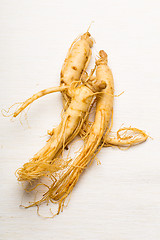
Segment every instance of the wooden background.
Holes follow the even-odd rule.
[[[160,234],[160,126],[159,128],[160,116],[159,106],[160,98],[160,73],[159,69],[160,57],[160,17],[159,12],[160,2],[156,0],[137,0],[133,1],[123,0],[76,1],[46,0],[0,0],[0,79],[1,85],[0,90],[1,108],[7,108],[16,102],[23,101],[39,90],[59,84],[59,73],[68,49],[72,41],[80,34],[86,31],[92,20],[94,21],[90,31],[96,42],[93,52],[93,60],[96,56],[99,49],[103,49],[108,53],[110,66],[114,74],[116,95],[125,90],[123,95],[115,99],[114,108],[114,130],[118,129],[122,124],[143,129],[155,140],[150,139],[144,144],[131,148],[127,151],[121,151],[117,149],[102,149],[98,155],[101,165],[97,166],[95,161],[84,173],[72,193],[70,203],[63,213],[53,219],[45,219],[37,216],[36,208],[24,209],[19,207],[23,197],[23,202],[29,199],[24,193],[14,174],[16,169],[31,158],[45,143],[47,130],[59,124],[62,107],[60,92],[45,97],[34,103],[27,114],[30,128],[22,115],[22,126],[18,119],[12,123],[9,118],[0,117],[0,148],[1,152],[0,171],[1,192],[0,197],[0,218],[1,224],[0,240],[12,239],[21,240],[36,239],[59,240],[63,239],[72,240],[160,240]],[[49,216],[49,207],[43,206],[40,210],[41,215]],[[79,141],[72,150],[76,150],[79,146]]]

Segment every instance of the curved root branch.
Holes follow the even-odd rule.
[[[105,136],[104,141],[104,146],[106,147],[113,146],[117,146],[121,148],[128,148],[135,145],[142,143],[147,140],[148,136],[149,137],[144,131],[137,128],[128,127],[128,128],[125,127],[118,130],[116,135],[118,136],[114,137],[116,136],[111,136],[110,134]]]
[[[43,90],[35,94],[30,98],[26,100],[26,101],[22,103],[21,107],[13,113],[13,117],[17,117],[20,112],[21,112],[29,105],[34,101],[41,97],[54,92],[63,91],[67,89],[67,87],[65,86],[60,86],[58,87],[53,87],[46,89]]]

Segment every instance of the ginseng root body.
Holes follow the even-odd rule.
[[[43,195],[42,199],[33,203],[26,207],[37,206],[46,201],[59,204],[58,210],[56,215],[60,213],[63,209],[64,203],[65,200],[72,191],[82,173],[86,168],[87,166],[103,146],[114,146],[125,147],[140,143],[146,140],[148,136],[141,130],[134,128],[123,128],[117,131],[117,137],[111,137],[110,134],[111,124],[110,124],[113,112],[114,90],[114,82],[111,70],[108,66],[107,55],[102,49],[99,53],[100,57],[96,62],[96,78],[92,78],[88,79],[85,86],[83,84],[75,88],[74,91],[70,91],[66,94],[70,97],[71,101],[63,116],[62,120],[59,126],[52,131],[52,136],[44,148],[39,151],[29,163],[24,164],[23,168],[18,170],[18,181],[38,179],[43,176],[48,176],[51,178],[52,182],[47,191]],[[78,156],[74,159],[67,161],[57,158],[63,149],[80,131],[85,120],[88,115],[88,111],[92,102],[94,93],[96,93],[96,110],[94,122],[90,126],[90,128],[86,129],[84,147]],[[55,166],[56,161],[58,161],[59,165]],[[137,137],[132,137],[134,133]],[[100,90],[101,92],[97,94]]]
[[[54,172],[54,164],[53,166],[54,161],[60,154],[67,144],[74,139],[79,132],[87,114],[93,98],[93,87],[90,83],[90,88],[86,86],[82,85],[77,87],[72,95],[72,99],[70,105],[64,113],[62,117],[62,121],[58,127],[54,129],[54,133],[45,146],[36,154],[34,156],[29,162],[24,164],[22,168],[17,171],[19,181],[30,180],[37,179],[47,174],[47,172]],[[102,88],[106,87],[103,82],[101,83],[98,82],[97,86],[94,82],[94,91],[96,85],[96,91],[98,91]]]
[[[61,78],[60,82],[61,86],[70,86],[70,91],[73,91],[76,86],[80,83],[82,75],[86,70],[90,61],[92,53],[91,49],[93,45],[93,41],[89,32],[85,32],[80,38],[81,39],[76,39],[72,44],[69,50],[63,65],[62,68],[60,76]],[[71,101],[71,98],[68,91],[62,93],[63,97],[63,104],[65,109],[66,109]]]

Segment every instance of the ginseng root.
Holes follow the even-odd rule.
[[[132,127],[127,128],[125,127],[118,130],[116,136],[114,136],[110,134],[106,135],[103,140],[103,146],[106,147],[112,146],[116,146],[124,148],[125,147],[129,147],[145,142],[147,140],[148,136],[145,132],[141,130],[136,128],[130,128]]]
[[[105,85],[103,80],[102,82],[97,82],[97,86],[95,83],[93,87],[90,83],[90,88],[83,85],[78,86],[80,87],[75,88],[70,105],[64,113],[62,117],[62,121],[58,127],[54,129],[54,134],[49,140],[45,146],[36,154],[34,156],[29,162],[24,164],[22,168],[17,171],[18,179],[20,181],[37,179],[47,174],[47,172],[54,172],[54,168],[52,165],[54,161],[60,154],[67,144],[74,139],[79,132],[87,114],[93,98],[93,91],[96,90],[97,92],[106,87],[106,83]]]
[[[85,141],[84,147],[80,154],[75,159],[71,160],[71,159],[65,164],[64,160],[60,163],[61,169],[59,173],[60,167],[54,169],[58,169],[52,172],[50,176],[53,183],[49,186],[47,191],[43,195],[42,199],[33,203],[26,207],[27,208],[33,206],[38,206],[45,201],[54,203],[58,203],[59,207],[57,212],[54,216],[59,214],[63,210],[64,202],[68,196],[72,191],[78,180],[81,174],[86,168],[87,166],[103,146],[111,146],[115,145],[121,147],[126,147],[134,145],[142,142],[146,140],[148,136],[143,131],[136,128],[122,128],[117,131],[117,137],[111,135],[110,132],[112,125],[110,123],[112,116],[113,112],[114,90],[114,83],[112,73],[108,66],[107,59],[107,54],[103,51],[99,51],[100,58],[96,62],[97,67],[96,72],[96,83],[102,83],[98,85],[101,86],[106,82],[107,87],[102,90],[100,94],[96,96],[96,101],[97,103],[96,108],[95,119],[93,123],[89,125],[89,122],[86,124]],[[92,86],[93,82],[89,79],[86,84],[88,87]],[[72,97],[71,103],[65,113],[66,114],[72,106],[72,102],[74,98]],[[49,160],[50,168],[52,168],[51,162],[53,158],[52,156]],[[56,128],[54,134],[51,138],[57,135]],[[77,132],[81,130],[82,124]],[[94,86],[91,91],[95,91]],[[89,117],[88,116],[88,111],[85,116]],[[75,88],[79,90],[79,87]],[[89,109],[90,104],[88,104]]]
[[[81,36],[80,35],[80,40],[79,38],[74,41],[69,49],[69,50],[63,65],[62,68],[60,76],[61,78],[60,82],[61,86],[70,86],[72,82],[72,88],[70,88],[70,91],[74,91],[73,90],[81,81],[81,79],[87,68],[91,58],[92,52],[91,47],[92,49],[93,44],[93,40],[91,37],[90,33],[88,31]],[[69,105],[70,101],[71,103],[71,98],[69,94],[67,94],[69,93],[64,91],[62,94],[63,98],[63,105],[66,110]]]

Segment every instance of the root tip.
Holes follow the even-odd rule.
[[[104,59],[107,60],[108,59],[108,55],[107,54],[104,50],[100,50],[99,52],[99,56]]]

